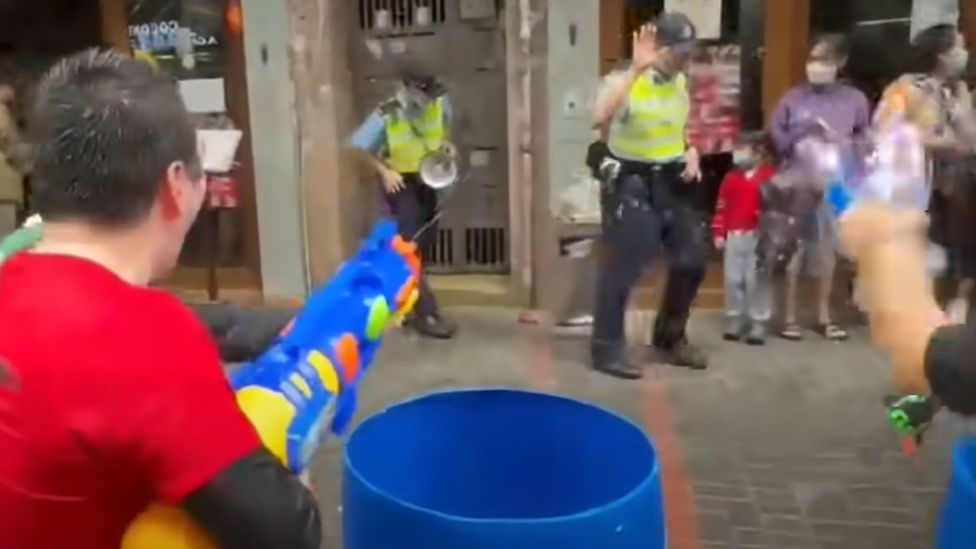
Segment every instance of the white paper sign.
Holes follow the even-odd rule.
[[[222,113],[226,111],[224,79],[220,78],[213,79],[200,79],[180,80],[179,86],[182,97],[187,108],[190,112],[203,114],[214,113]]]
[[[665,0],[665,10],[684,13],[695,25],[699,39],[716,39],[721,37],[721,22],[722,0]]]

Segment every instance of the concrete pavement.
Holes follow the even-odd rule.
[[[886,364],[859,332],[848,342],[829,344],[811,332],[803,343],[773,340],[764,348],[721,342],[719,317],[703,314],[693,318],[692,339],[710,349],[713,365],[707,372],[664,368],[640,382],[620,381],[590,372],[585,366],[586,339],[569,337],[552,338],[537,328],[517,325],[515,312],[499,310],[458,312],[463,332],[455,342],[433,342],[392,334],[364,387],[359,415],[361,419],[395,402],[438,389],[484,386],[509,386],[552,391],[604,405],[644,425],[654,439],[661,457],[672,549],[918,549],[931,547],[933,525],[949,470],[947,445],[961,427],[945,416],[922,452],[922,468],[901,456],[899,443],[887,426],[880,402],[889,385]],[[339,528],[339,444],[330,444],[313,471],[320,490],[329,549],[341,547]]]

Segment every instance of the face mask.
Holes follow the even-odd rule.
[[[812,62],[807,64],[806,70],[808,80],[811,84],[818,85],[823,85],[835,82],[838,70],[837,66],[819,62]]]
[[[748,150],[735,150],[733,153],[733,161],[736,166],[748,168],[754,166],[756,162],[756,160],[752,152]]]
[[[955,48],[947,54],[945,61],[947,67],[952,74],[957,75],[963,73],[968,65],[969,59],[969,53],[967,49],[963,48]]]
[[[426,100],[418,96],[418,94],[405,90],[401,90],[398,94],[398,99],[402,106],[407,109],[420,109],[426,107]]]

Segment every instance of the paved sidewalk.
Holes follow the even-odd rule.
[[[509,386],[550,390],[605,405],[646,425],[661,455],[673,549],[918,549],[931,547],[932,529],[948,473],[948,443],[959,428],[945,417],[922,452],[925,462],[921,468],[901,456],[899,444],[887,426],[880,400],[888,388],[887,366],[859,333],[844,343],[827,343],[811,332],[804,342],[773,341],[760,349],[720,341],[719,319],[705,315],[693,319],[692,338],[710,349],[713,365],[706,373],[664,368],[642,382],[624,382],[596,374],[585,368],[586,344],[582,338],[544,339],[536,328],[517,325],[514,311],[482,311],[461,313],[462,336],[452,343],[424,341],[396,334],[390,338],[364,389],[360,419],[396,401],[437,389],[479,386]],[[338,497],[339,449],[335,443],[325,451],[314,472],[321,492],[330,549],[340,547]]]

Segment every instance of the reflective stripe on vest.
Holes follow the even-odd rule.
[[[427,154],[441,150],[444,144],[446,128],[444,122],[444,115],[441,98],[427,106],[419,116],[408,120],[402,108],[386,116],[386,135],[389,166],[398,173],[418,173],[423,159]]]
[[[681,157],[686,149],[685,132],[690,107],[685,75],[680,74],[667,82],[657,83],[648,77],[640,77],[631,88],[627,105],[627,117],[622,120],[615,118],[610,128],[608,144],[610,149],[624,158],[654,162],[668,161]]]

